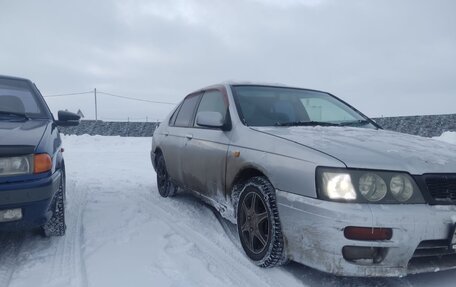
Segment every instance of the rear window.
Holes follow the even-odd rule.
[[[23,80],[7,79],[0,79],[0,112],[8,112],[24,114],[31,118],[41,118],[46,117],[46,113],[42,103],[37,97],[29,82]]]

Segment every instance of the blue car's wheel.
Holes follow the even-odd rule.
[[[60,184],[59,189],[54,197],[54,199],[51,205],[52,216],[46,224],[42,227],[44,235],[47,237],[56,236],[64,236],[66,231],[65,216],[65,179],[64,175],[62,175]]]

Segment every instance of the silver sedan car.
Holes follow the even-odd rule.
[[[241,244],[247,256],[257,265],[263,267],[274,267],[292,260],[325,272],[347,276],[404,276],[408,274],[456,268],[456,147],[433,140],[384,130],[373,121],[348,104],[330,94],[320,91],[282,86],[239,83],[226,83],[205,88],[189,94],[161,124],[154,133],[151,154],[152,163],[157,173],[157,184],[160,195],[166,197],[173,196],[179,188],[192,192],[214,207],[226,218],[236,223]]]

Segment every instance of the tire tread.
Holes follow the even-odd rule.
[[[275,189],[266,177],[262,176],[255,176],[246,181],[243,185],[241,193],[244,191],[247,186],[252,185],[258,189],[264,196],[265,201],[270,210],[271,216],[272,230],[271,234],[272,238],[268,251],[262,260],[253,262],[257,265],[264,268],[270,268],[282,265],[287,263],[288,259],[285,252],[284,236],[283,236],[275,194]]]

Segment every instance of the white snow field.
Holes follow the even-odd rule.
[[[275,286],[455,286],[456,271],[450,271],[398,278],[341,278],[320,272],[296,263],[273,269],[262,269],[255,266],[244,256],[233,225],[215,215],[213,210],[191,196],[182,193],[171,199],[163,199],[157,193],[155,175],[149,157],[151,138],[132,138],[89,136],[64,136],[65,155],[67,170],[67,233],[65,237],[47,239],[34,232],[0,233],[0,287],[77,286],[164,286]]]
[[[445,132],[439,137],[435,137],[434,139],[440,140],[449,143],[456,144],[456,132]]]

